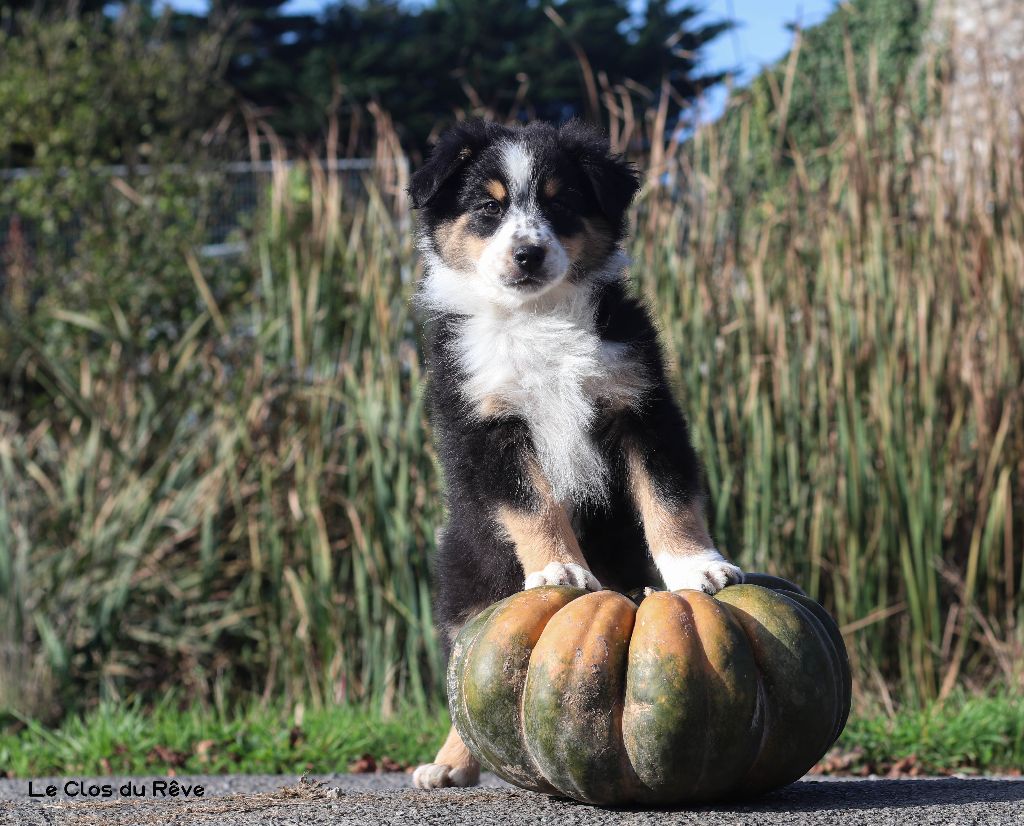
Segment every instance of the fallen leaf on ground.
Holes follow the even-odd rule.
[[[918,764],[918,758],[913,754],[900,759],[893,763],[886,776],[890,778],[897,778],[903,776],[908,776],[915,777],[921,774],[921,768]]]
[[[812,774],[827,774],[848,773],[856,766],[862,763],[864,758],[864,750],[858,747],[847,751],[836,749],[831,751],[810,770]]]
[[[381,757],[380,763],[378,770],[382,772],[403,772],[407,767],[385,755]]]
[[[215,744],[215,741],[211,739],[204,739],[194,744],[194,752],[200,762],[205,763],[209,762],[211,750]]]
[[[183,766],[189,756],[185,753],[157,744],[147,754],[146,758],[148,763],[163,763],[171,767],[178,767]]]
[[[366,753],[350,764],[348,768],[350,773],[372,773],[376,771],[376,762],[371,754]]]

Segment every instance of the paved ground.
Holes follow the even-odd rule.
[[[58,787],[55,798],[30,799],[28,780],[0,780],[0,823],[21,826],[68,824],[76,826],[158,826],[262,826],[266,824],[362,826],[428,823],[440,826],[524,826],[531,824],[582,826],[693,824],[721,826],[794,824],[813,826],[852,824],[905,826],[963,824],[1024,825],[1024,780],[988,778],[825,780],[805,780],[749,804],[674,811],[600,809],[514,789],[491,777],[475,789],[424,792],[411,789],[408,775],[339,775],[319,778],[323,785],[298,784],[295,777],[237,776],[177,778],[179,797],[152,799],[154,779],[169,785],[171,778],[135,778],[136,788],[146,787],[146,798],[120,799],[118,789],[126,778],[102,778],[84,781],[85,787],[111,785],[112,798],[85,801],[62,799],[59,788],[71,778],[32,780],[32,790],[45,793],[48,784]],[[181,791],[198,783],[204,786],[203,798],[181,801]]]

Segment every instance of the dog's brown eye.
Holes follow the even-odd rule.
[[[480,206],[480,210],[486,215],[490,217],[498,217],[501,213],[501,208],[499,203],[493,199],[485,202]]]

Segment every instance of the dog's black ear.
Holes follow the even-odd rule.
[[[496,125],[480,120],[459,122],[443,133],[423,166],[410,179],[409,192],[414,210],[428,205],[450,178],[474,156],[493,140]]]
[[[634,166],[620,155],[612,154],[607,139],[599,130],[578,120],[570,120],[559,128],[558,139],[563,149],[577,160],[592,188],[593,193],[602,212],[613,226],[620,228],[624,225],[626,212],[640,187],[637,172]]]

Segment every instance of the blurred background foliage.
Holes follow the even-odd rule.
[[[286,0],[213,0],[204,15],[151,4],[0,2],[0,29],[9,33],[12,65],[19,54],[30,64],[7,80],[22,87],[44,53],[61,91],[38,99],[39,81],[25,91],[42,111],[19,108],[17,138],[0,157],[2,167],[38,161],[48,152],[95,141],[96,157],[130,163],[156,139],[173,145],[193,127],[223,114],[225,91],[255,110],[286,143],[301,148],[322,140],[325,124],[332,114],[345,118],[350,129],[345,145],[349,154],[369,149],[373,127],[360,116],[370,102],[389,113],[405,148],[419,154],[451,119],[470,110],[495,117],[540,117],[557,120],[588,110],[596,116],[597,101],[576,61],[581,53],[614,84],[628,81],[637,92],[654,101],[667,79],[672,116],[704,89],[722,79],[721,73],[703,74],[698,67],[700,47],[729,28],[727,21],[699,22],[701,7],[667,0],[649,0],[639,6],[626,0],[565,0],[550,5],[519,0],[439,0],[421,5],[387,0],[327,4],[318,15],[285,13]],[[102,118],[105,128],[99,137],[93,130]],[[91,86],[104,75],[110,85]],[[52,116],[26,120],[28,113]],[[41,10],[56,6],[51,16]]]
[[[876,113],[874,109],[857,109],[858,98],[914,107],[917,121],[926,116],[925,72],[912,70],[922,53],[923,41],[930,19],[929,4],[913,0],[861,0],[806,31],[795,31],[794,46],[785,59],[761,72],[748,87],[737,93],[732,117],[744,120],[741,130],[750,161],[744,170],[751,175],[750,184],[760,191],[774,190],[788,198],[797,193],[784,183],[801,178],[802,186],[825,187],[836,162],[845,160],[835,148],[851,127],[858,128],[852,119]],[[942,60],[942,53],[933,53],[933,58]]]
[[[96,310],[100,323],[111,323],[115,312],[133,320],[136,334],[188,323],[194,315],[191,278],[182,267],[182,251],[199,244],[222,179],[203,174],[199,164],[237,155],[245,145],[228,137],[226,116],[233,96],[223,77],[228,56],[223,37],[215,31],[198,34],[189,44],[175,40],[171,17],[155,18],[132,6],[113,19],[97,12],[69,16],[1,13],[0,22],[0,168],[17,169],[2,180],[0,218],[4,223],[10,299],[22,311],[47,306]]]
[[[657,2],[637,19],[619,2],[469,4],[444,1],[416,7],[386,2],[333,5],[322,18],[282,16],[279,3],[214,4],[208,17],[82,2],[51,17],[33,4],[1,4],[0,26],[0,167],[21,168],[0,186],[0,707],[49,720],[105,699],[177,697],[222,709],[241,701],[371,704],[382,712],[438,700],[439,669],[426,570],[443,510],[425,415],[418,333],[407,302],[418,272],[404,190],[409,170],[441,126],[466,113],[508,118],[578,114],[600,122],[643,171],[646,184],[633,215],[635,282],[658,312],[672,371],[707,464],[715,539],[744,566],[793,577],[836,613],[854,659],[859,701],[895,706],[1000,685],[1019,692],[1024,658],[1022,426],[1024,214],[1019,154],[1003,132],[993,132],[979,202],[936,172],[952,147],[937,118],[950,79],[941,53],[924,48],[926,19],[918,3],[854,0],[795,39],[793,53],[733,95],[717,123],[694,129],[690,104],[716,78],[699,75],[699,48],[726,25],[696,26],[694,9]],[[227,235],[216,228],[236,160],[260,162],[255,204]],[[233,256],[203,254],[211,238],[236,244]],[[370,157],[373,169],[351,172],[340,160]]]

